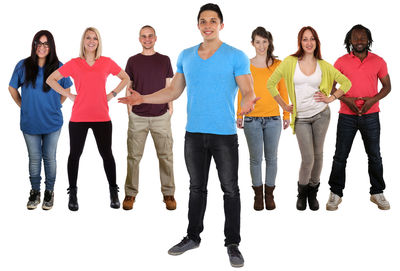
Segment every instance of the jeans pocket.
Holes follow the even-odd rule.
[[[253,119],[254,118],[245,116],[244,118],[244,122],[249,123],[253,121]]]

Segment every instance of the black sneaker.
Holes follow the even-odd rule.
[[[238,248],[238,245],[236,244],[232,244],[227,246],[227,250],[231,266],[234,267],[243,267],[244,265],[244,260],[242,255]]]
[[[40,191],[31,189],[33,190],[30,191],[29,201],[28,199],[27,208],[29,210],[33,210],[37,208],[37,206],[40,202]]]
[[[46,190],[45,190],[43,202],[42,207],[43,210],[49,210],[53,207],[54,199],[54,191]]]
[[[187,237],[184,237],[182,241],[168,250],[168,254],[173,255],[178,255],[182,254],[187,251],[195,248],[199,247],[199,243],[198,243],[186,236]]]

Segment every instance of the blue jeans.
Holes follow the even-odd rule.
[[[224,200],[225,226],[224,230],[225,236],[225,245],[235,244],[239,244],[240,240],[240,195],[238,185],[238,139],[236,134],[232,135],[221,135],[186,132],[185,139],[185,160],[190,179],[189,211],[188,213],[189,223],[187,231],[188,237],[196,242],[200,242],[200,234],[203,230],[203,221],[206,208],[207,198],[207,188],[209,169],[212,156],[216,165],[221,186],[221,188],[224,193],[223,200]]]
[[[40,191],[41,177],[41,164],[43,158],[45,173],[45,180],[46,190],[53,191],[56,175],[56,153],[58,140],[60,135],[61,129],[56,131],[48,134],[42,134],[34,135],[23,133],[24,138],[26,142],[27,147],[29,156],[29,172],[32,189]]]
[[[370,194],[377,194],[382,193],[385,188],[385,183],[383,177],[383,170],[382,159],[380,153],[380,128],[379,113],[373,113],[360,116],[343,114],[339,114],[339,117],[337,127],[336,148],[331,172],[329,180],[330,190],[334,193],[341,197],[343,196],[343,190],[345,187],[345,171],[348,157],[357,131],[360,131],[368,158],[368,171],[371,185]]]
[[[244,117],[244,131],[249,149],[250,159],[250,170],[253,186],[258,187],[263,185],[262,178],[262,170],[261,170],[263,151],[265,157],[266,165],[265,184],[270,187],[274,187],[277,173],[277,155],[279,140],[281,133],[282,122],[280,116],[274,116],[270,117]]]

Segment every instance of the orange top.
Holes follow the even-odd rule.
[[[254,83],[254,90],[256,97],[260,97],[262,98],[256,102],[255,108],[252,112],[246,115],[250,117],[263,117],[280,116],[280,111],[278,103],[274,99],[270,93],[267,88],[267,82],[269,78],[282,61],[276,59],[273,64],[268,68],[260,68],[256,67],[251,64],[250,68]],[[288,94],[284,80],[282,78],[277,87],[280,95],[287,104],[289,103],[288,98]],[[241,110],[240,104],[242,96],[239,90],[238,96],[237,118],[243,118],[238,114]],[[288,120],[290,119],[290,113],[285,111],[284,110],[283,119]]]

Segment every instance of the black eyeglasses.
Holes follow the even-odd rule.
[[[36,48],[42,47],[43,46],[45,48],[49,48],[49,44],[50,43],[46,42],[43,43],[39,41],[35,41],[35,44]]]

